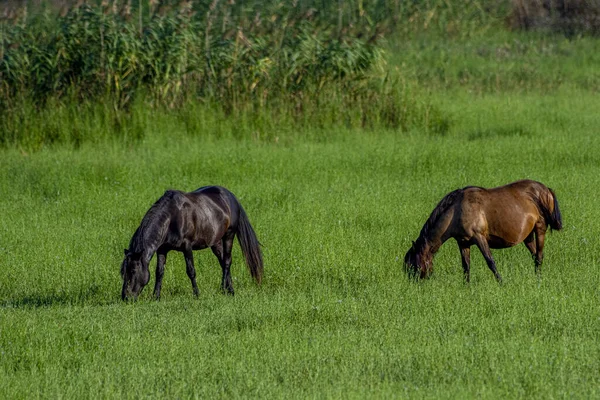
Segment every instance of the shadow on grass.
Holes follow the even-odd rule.
[[[39,294],[33,293],[6,299],[0,300],[0,308],[37,308],[70,305],[80,305],[92,303],[96,305],[120,302],[120,298],[115,296],[114,300],[109,300],[101,294],[100,287],[95,285],[85,288],[80,288],[79,290],[71,292],[62,292],[46,294]]]
[[[507,127],[486,129],[473,132],[469,134],[467,138],[469,141],[482,140],[495,137],[529,137],[533,136],[532,133],[521,127],[517,126],[515,127]]]

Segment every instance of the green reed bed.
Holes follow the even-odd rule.
[[[51,7],[35,13],[22,8],[4,13],[0,23],[0,146],[33,150],[56,143],[66,143],[77,147],[83,143],[115,140],[130,143],[144,137],[148,128],[170,119],[177,124],[183,124],[192,136],[207,135],[205,127],[219,120],[217,136],[272,139],[293,138],[298,127],[321,130],[321,137],[330,129],[349,128],[401,131],[419,130],[445,134],[453,122],[432,103],[428,91],[460,87],[480,93],[515,91],[554,91],[565,85],[597,92],[600,80],[595,64],[599,63],[596,39],[585,37],[573,38],[537,33],[515,35],[504,29],[504,20],[511,12],[503,2],[453,4],[446,2],[363,2],[359,1],[268,3],[241,2],[157,3],[115,1],[64,7],[58,17]]]
[[[385,74],[377,66],[382,64],[382,50],[376,44],[380,34],[360,28],[342,32],[294,14],[294,6],[262,17],[230,20],[225,17],[233,12],[225,5],[216,8],[216,2],[204,13],[191,9],[191,3],[181,3],[168,10],[154,9],[141,26],[131,15],[131,10],[114,8],[107,4],[73,7],[56,21],[47,16],[31,20],[24,18],[2,22],[2,53],[0,57],[2,132],[2,144],[39,145],[44,143],[94,141],[101,139],[89,126],[100,120],[114,135],[131,136],[122,129],[137,131],[135,117],[144,118],[144,109],[166,112],[183,109],[189,102],[209,104],[206,108],[237,118],[239,114],[253,114],[260,110],[274,120],[290,118],[308,120],[314,118],[304,108],[319,109],[319,103],[334,96],[360,113],[360,103],[385,96],[379,92]],[[74,128],[66,124],[38,128],[39,134],[31,133],[31,129],[54,113],[62,114],[59,120],[69,119],[69,114],[85,119]],[[324,114],[313,123],[333,122],[337,117]],[[377,120],[363,111],[363,125]]]
[[[77,146],[83,142],[98,142],[108,138],[141,138],[148,115],[188,112],[190,106],[206,114],[224,115],[239,125],[250,127],[234,134],[246,137],[272,130],[273,124],[289,130],[298,125],[314,128],[344,127],[410,129],[417,127],[440,132],[447,131],[447,121],[421,97],[417,98],[386,65],[382,41],[385,35],[409,35],[422,31],[444,32],[446,27],[462,37],[497,25],[503,7],[484,8],[467,2],[460,10],[445,3],[383,1],[379,2],[348,1],[332,2],[311,1],[285,2],[113,2],[73,4],[65,3],[57,17],[58,7],[7,9],[0,23],[0,145],[34,149],[54,143],[67,143]]]

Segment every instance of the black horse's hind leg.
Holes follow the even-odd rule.
[[[216,245],[211,248],[216,257],[218,258],[223,272],[221,287],[222,291],[234,295],[234,290],[230,273],[231,259],[231,255],[233,244],[234,235],[223,237],[222,241]]]
[[[158,300],[160,298],[160,294],[166,259],[166,252],[157,252],[157,263],[155,277],[154,297]]]
[[[486,239],[481,236],[477,236],[475,239],[477,245],[484,257],[490,270],[491,270],[494,275],[499,283],[503,282],[502,281],[502,277],[498,272],[488,244]]]
[[[470,282],[470,247],[467,245],[463,245],[459,243],[460,253],[461,251],[461,257],[464,274],[465,281],[468,283]]]
[[[186,264],[186,271],[188,276],[191,281],[194,295],[197,296],[199,295],[199,292],[196,281],[196,273],[195,269],[194,264],[193,254],[191,249],[187,249],[184,253]]]

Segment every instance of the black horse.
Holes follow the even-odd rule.
[[[243,208],[234,195],[227,189],[217,186],[206,186],[189,193],[169,189],[147,212],[131,240],[121,267],[121,274],[123,279],[122,300],[132,297],[136,298],[149,281],[149,261],[157,252],[156,281],[154,291],[155,298],[159,299],[167,252],[171,250],[183,252],[186,262],[187,274],[191,281],[194,295],[198,296],[198,291],[192,251],[210,247],[220,263],[222,270],[222,290],[234,295],[234,291],[230,274],[231,254],[234,237],[237,235],[247,265],[255,281],[260,284],[263,272],[263,264],[260,244]]]

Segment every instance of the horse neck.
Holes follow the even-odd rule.
[[[426,232],[422,232],[416,242],[418,251],[421,256],[428,256],[432,257],[439,249],[445,240],[443,237],[444,231],[437,226],[434,226]]]
[[[149,263],[152,257],[158,248],[159,246],[153,243],[152,244],[144,248],[143,254],[143,258],[147,265]]]
[[[164,218],[156,218],[149,221],[142,221],[142,223],[138,229],[132,240],[132,250],[136,252],[142,253],[142,258],[148,263],[158,248],[163,244],[166,233],[165,229],[165,225],[168,225],[168,220]]]
[[[419,255],[423,258],[431,258],[439,249],[441,245],[441,242],[432,242],[425,240],[420,244],[417,240],[418,245],[417,247]]]

